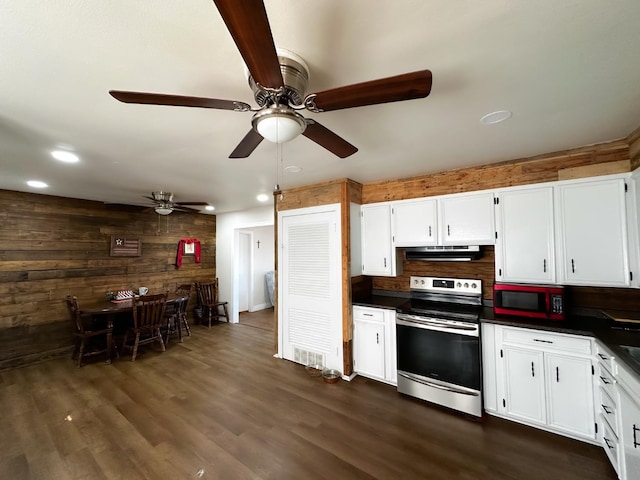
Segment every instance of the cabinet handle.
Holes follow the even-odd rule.
[[[613,412],[609,407],[603,404],[601,404],[602,408],[603,409],[605,413],[610,414],[614,413]]]
[[[556,378],[558,384],[559,382],[559,368],[557,365],[556,370]]]
[[[600,376],[601,381],[605,384],[607,385],[611,383],[608,379],[602,376]]]
[[[640,447],[640,442],[639,444],[636,438],[636,433],[640,430],[637,426],[636,428],[636,424],[633,424],[633,444],[634,448],[636,448]]]
[[[450,225],[447,225],[447,235],[450,236]]]
[[[366,316],[372,317],[374,315],[369,313],[364,313],[361,315]]]
[[[535,339],[534,337],[533,341],[543,343],[553,344],[553,341],[539,339]]]
[[[543,259],[543,272],[546,273],[546,259]]]
[[[376,343],[379,344],[379,333],[376,333]]]
[[[601,359],[606,360],[608,360],[608,356],[601,354],[603,353],[598,353],[598,355]]]
[[[428,228],[428,236],[431,237],[432,235],[432,228],[430,225]]]
[[[575,264],[574,259],[571,259],[571,263],[572,273],[575,273]]]
[[[386,269],[387,265],[387,261],[386,256],[383,261],[384,261],[384,266]]]
[[[613,447],[609,442],[611,441],[605,437],[603,437],[603,441],[604,440],[606,444],[609,449],[614,449],[614,445]]]
[[[535,377],[534,362],[531,362],[531,369],[532,377]]]

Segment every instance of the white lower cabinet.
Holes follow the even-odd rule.
[[[353,306],[353,355],[354,371],[360,375],[393,384],[397,384],[396,350],[395,345],[395,311],[388,309],[358,306]]]
[[[635,375],[628,371],[622,366],[617,366],[616,383],[618,397],[619,429],[620,445],[619,443],[620,457],[620,469],[623,473],[619,476],[625,480],[633,480],[640,479],[640,383]]]
[[[592,338],[514,327],[509,327],[494,325],[492,339],[483,339],[483,347],[493,342],[495,353],[495,403],[498,410],[490,413],[577,439],[595,442],[595,421],[593,395]],[[491,336],[491,329],[482,332]],[[493,392],[485,392],[486,399]]]

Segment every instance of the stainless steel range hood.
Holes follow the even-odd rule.
[[[405,249],[406,259],[412,261],[468,261],[481,258],[482,254],[480,246],[475,245],[471,246],[437,246],[411,247]]]

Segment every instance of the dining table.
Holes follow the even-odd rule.
[[[133,311],[134,301],[140,297],[136,296],[129,299],[117,300],[109,300],[105,299],[91,303],[91,302],[82,305],[80,309],[80,314],[95,317],[105,317],[108,328],[114,329],[114,335],[116,331],[115,327],[121,326],[125,330],[130,324],[133,316],[125,315]],[[173,293],[168,295],[166,303],[169,306],[180,302],[189,300],[190,295]],[[177,323],[179,342],[182,342],[182,333],[179,321]]]

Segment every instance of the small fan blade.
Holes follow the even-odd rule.
[[[426,97],[430,92],[432,84],[432,72],[427,70],[410,73],[341,87],[316,93],[312,100],[318,111],[328,111],[377,104],[421,98]]]
[[[250,105],[245,102],[198,97],[137,92],[110,90],[109,94],[119,101],[126,103],[176,106],[195,107],[228,110],[247,111],[251,109]]]
[[[174,202],[175,205],[182,206],[194,205],[197,206],[206,206],[210,204],[206,202]]]
[[[357,152],[357,148],[330,130],[315,121],[310,119],[306,119],[307,125],[303,135],[341,158],[345,158]]]
[[[262,141],[263,137],[252,128],[245,136],[242,140],[230,155],[229,158],[245,158],[249,156]]]
[[[183,211],[187,213],[200,213],[200,211],[196,209],[184,206],[174,206],[172,207],[174,211]]]
[[[275,46],[264,4],[262,0],[213,0],[217,7],[253,79],[263,87],[278,88],[283,86],[284,84]]]

